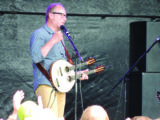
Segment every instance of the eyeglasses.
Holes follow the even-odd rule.
[[[52,12],[52,14],[58,14],[62,16],[60,17],[66,17],[67,19],[67,15],[63,13],[59,12]]]

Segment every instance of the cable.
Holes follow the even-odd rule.
[[[50,104],[52,94],[54,90],[55,90],[55,96],[50,108],[51,108],[55,100],[56,94],[57,91],[55,89],[53,88],[50,94],[49,100],[47,106],[48,108],[49,106],[49,102]]]
[[[119,97],[120,99],[118,100],[117,111],[116,109],[115,120],[116,120],[118,109],[120,105],[120,102],[122,95],[122,90],[123,92],[122,88],[123,90],[123,85],[124,83],[123,82],[125,82],[124,79],[122,83],[121,88],[121,89]]]
[[[56,97],[56,95],[57,91],[55,91],[54,99],[51,105],[51,109],[53,104],[54,104]]]
[[[80,82],[79,86],[80,92],[81,104],[82,112],[84,109],[83,102],[83,98],[81,86],[81,79]],[[80,69],[81,71],[81,66]]]

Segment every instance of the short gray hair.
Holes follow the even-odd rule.
[[[60,6],[65,7],[60,3],[52,3],[47,7],[45,15],[45,20],[47,23],[48,19],[48,15],[49,13],[54,11],[54,9],[56,6]]]

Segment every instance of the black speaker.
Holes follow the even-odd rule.
[[[160,83],[156,82],[157,80],[158,82],[158,76],[160,80],[160,78],[159,74],[160,70],[160,49],[158,44],[156,44],[138,63],[134,69],[133,69],[129,75],[129,80],[127,83],[127,89],[126,93],[127,97],[126,111],[127,109],[126,116],[131,117],[142,115],[150,116],[150,117],[154,118],[158,115],[155,110],[152,114],[153,109],[158,110],[155,106],[156,105],[158,105],[156,107],[159,107],[159,118],[160,116],[160,107],[158,103],[156,104],[156,100],[155,96],[158,85],[160,88]],[[130,45],[129,64],[130,69],[135,63],[146,51],[153,43],[155,40],[160,34],[160,22],[151,22],[142,21],[138,22],[134,22],[130,24]],[[150,107],[153,106],[150,104],[154,103],[155,105],[153,105],[155,107]],[[154,83],[149,83],[146,81],[151,81]],[[152,100],[148,100],[152,97]],[[152,74],[148,72],[152,72],[153,76]],[[148,98],[147,97],[146,99],[147,95],[149,95]],[[156,84],[156,88],[154,84]],[[154,91],[152,91],[153,89],[154,87]],[[149,89],[153,88],[152,89],[152,90]],[[156,79],[155,81],[153,80]],[[148,90],[147,88],[148,85]]]
[[[150,116],[148,117],[155,119],[153,118],[157,118],[160,117],[160,104],[158,103],[158,99],[156,98],[157,94],[157,90],[158,92],[160,89],[160,73],[142,73],[142,115],[146,116]]]
[[[126,90],[126,100],[127,98],[126,102],[127,100],[126,105],[126,117],[130,117],[139,116],[143,113],[141,112],[142,104],[142,73],[140,72],[134,72],[130,73],[128,77],[129,77],[129,80],[127,81]]]
[[[138,59],[146,50],[146,22],[144,21],[140,21],[142,22],[134,22],[130,24],[130,49],[129,53],[130,51],[129,56],[129,65],[131,68]],[[146,71],[146,56],[144,56],[143,59],[140,60],[136,67],[138,71],[142,72]]]
[[[150,22],[143,21],[139,22],[134,22],[130,24],[130,49],[129,66],[131,67],[140,57],[153,43],[158,36],[160,36],[160,22]],[[158,44],[157,44],[143,57],[137,65],[136,67],[138,71],[145,72],[160,72],[160,49]]]

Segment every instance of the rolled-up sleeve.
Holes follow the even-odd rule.
[[[44,58],[41,51],[41,47],[45,44],[43,39],[43,35],[42,37],[41,32],[36,31],[34,32],[33,32],[30,38],[30,52],[33,63],[37,63],[43,61]]]

